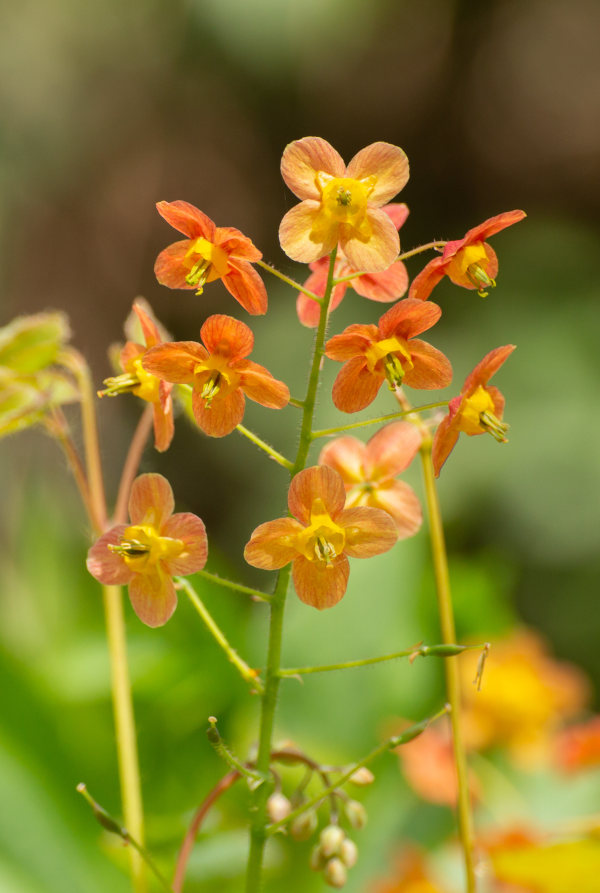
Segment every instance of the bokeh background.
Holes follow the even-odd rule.
[[[521,623],[540,629],[555,654],[584,668],[596,690],[600,677],[598,640],[600,437],[597,403],[600,203],[600,7],[595,0],[419,0],[142,0],[91,2],[25,0],[3,8],[0,35],[0,190],[0,325],[17,315],[50,308],[68,311],[75,345],[88,356],[98,386],[110,371],[106,347],[119,339],[134,297],[144,295],[175,338],[193,339],[210,312],[238,313],[239,307],[216,282],[201,296],[164,289],[153,279],[153,258],[175,235],[153,210],[156,200],[187,199],[220,224],[236,226],[253,239],[269,262],[300,280],[306,272],[283,256],[276,237],[279,220],[296,201],[279,178],[279,158],[286,143],[304,135],[321,135],[346,158],[376,139],[402,145],[411,162],[411,179],[400,197],[412,210],[401,234],[405,250],[435,238],[458,238],[472,225],[505,209],[525,208],[529,218],[493,240],[501,262],[497,288],[485,301],[444,281],[435,293],[445,312],[434,342],[452,358],[456,384],[495,345],[519,345],[497,380],[507,397],[511,445],[501,448],[490,438],[469,439],[453,454],[439,482],[451,555],[460,636],[494,637]],[[0,890],[10,893],[91,893],[127,890],[123,850],[102,836],[74,788],[81,780],[113,812],[119,807],[101,600],[83,565],[90,535],[62,457],[48,438],[33,430],[0,443],[1,567]],[[255,740],[257,706],[184,602],[167,628],[145,630],[127,607],[149,841],[167,871],[193,809],[224,770],[203,736],[208,714],[218,715],[223,732],[242,754]],[[285,655],[288,664],[341,660],[388,651],[438,637],[425,532],[377,560],[354,563],[349,593],[338,607],[322,615],[290,599]],[[208,524],[211,568],[253,585],[268,585],[267,577],[245,566],[241,553],[252,529],[283,509],[287,475],[236,435],[212,442],[182,419],[169,453],[146,452],[142,467],[168,476],[180,509],[196,511]],[[442,701],[441,668],[421,661],[285,685],[277,732],[327,761],[347,763],[373,746],[393,717],[421,718]],[[434,845],[452,830],[450,811],[416,802],[391,756],[376,769],[382,781],[366,798],[372,821],[360,837],[361,858],[346,889],[353,893],[387,872],[402,839]],[[240,786],[213,814],[190,868],[189,892],[241,890],[246,797]],[[293,291],[272,279],[269,314],[253,321],[256,358],[301,396],[313,334],[297,324]],[[209,606],[252,665],[263,661],[266,626],[262,607],[199,584]],[[99,406],[108,493],[113,493],[140,407],[127,396]],[[321,890],[321,878],[305,871],[308,847],[277,843],[267,890]],[[299,411],[276,413],[250,405],[246,423],[289,455],[294,449]],[[377,320],[381,309],[350,292],[330,328]],[[317,426],[345,423],[326,396],[338,364],[326,366]],[[532,812],[547,817],[548,796],[538,782]],[[406,477],[422,493],[418,467]],[[394,411],[384,393],[373,408]],[[422,267],[418,257],[408,262],[411,277]]]

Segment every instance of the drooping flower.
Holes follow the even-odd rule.
[[[253,566],[269,570],[280,569],[292,561],[292,577],[297,594],[302,601],[317,608],[322,609],[335,605],[345,594],[350,569],[347,557],[366,558],[383,553],[391,548],[398,538],[395,524],[388,514],[378,509],[367,507],[345,508],[345,491],[342,479],[334,470],[326,466],[313,466],[298,473],[291,482],[288,497],[288,506],[293,518],[288,517],[266,522],[255,529],[244,553],[246,561]]]
[[[289,389],[283,382],[276,380],[263,366],[246,359],[253,349],[254,337],[249,327],[234,318],[220,314],[209,317],[202,326],[200,333],[202,344],[193,341],[169,342],[154,347],[144,355],[143,364],[145,370],[171,383],[193,385],[192,406],[197,425],[208,435],[218,437],[228,435],[241,421],[244,414],[246,396],[266,407],[280,409],[289,403]]]
[[[347,167],[339,154],[327,141],[317,137],[306,137],[289,144],[284,151],[281,164],[282,177],[294,194],[303,201],[285,214],[279,229],[280,243],[286,254],[294,260],[310,263],[330,253],[339,244],[348,260],[356,270],[375,272],[387,269],[399,254],[399,240],[396,227],[381,208],[401,190],[408,180],[409,167],[406,155],[400,148],[384,142],[374,143],[358,152]]]
[[[177,289],[195,289],[197,294],[201,294],[206,283],[221,279],[226,289],[252,316],[267,313],[267,294],[263,281],[251,265],[262,258],[262,254],[246,236],[233,227],[218,227],[202,212],[186,201],[162,202],[157,203],[157,208],[162,217],[173,227],[188,237],[184,240],[173,243],[160,253],[155,263],[154,271],[159,282],[167,287]]]
[[[360,295],[371,300],[389,304],[403,296],[408,286],[408,274],[403,261],[395,261],[389,268],[376,273],[365,273],[350,280],[336,285],[333,290],[329,307],[329,312],[333,311],[342,301],[349,286]],[[306,288],[321,298],[325,293],[329,269],[329,258],[323,257],[309,265],[312,272],[304,284]],[[306,294],[300,293],[297,299],[297,312],[300,322],[307,327],[317,327],[320,315],[320,305]],[[409,215],[407,204],[398,203],[390,203],[382,209],[399,230]],[[334,279],[340,279],[360,272],[350,264],[340,248],[334,266]]]
[[[515,348],[515,345],[507,345],[493,350],[486,355],[467,377],[460,394],[449,402],[449,413],[440,423],[434,436],[432,448],[432,458],[436,476],[438,476],[442,467],[456,443],[461,431],[470,436],[489,433],[500,443],[507,442],[506,435],[508,427],[502,420],[505,401],[501,392],[495,386],[488,386],[487,382],[498,370]]]
[[[495,287],[495,280],[498,270],[497,255],[485,240],[505,228],[522,220],[527,215],[520,209],[496,215],[468,231],[462,239],[446,242],[442,255],[431,260],[412,282],[409,292],[409,297],[426,301],[435,285],[446,275],[456,284],[465,288],[477,291],[482,298],[488,295],[486,289]]]
[[[174,433],[174,426],[172,396],[172,385],[149,372],[142,366],[142,361],[148,350],[162,342],[158,326],[140,304],[134,303],[133,307],[142,329],[145,345],[128,341],[120,352],[120,364],[123,370],[122,374],[104,380],[105,389],[98,392],[98,396],[115,396],[119,394],[129,392],[152,405],[155,440],[155,448],[162,453],[170,446]]]
[[[190,513],[173,514],[174,504],[173,492],[167,480],[161,474],[143,474],[133,482],[129,503],[130,525],[119,524],[103,534],[88,552],[87,568],[94,577],[105,585],[128,585],[132,607],[142,622],[151,627],[163,626],[175,610],[177,598],[172,579],[173,575],[187,575],[201,570],[206,562],[208,548],[205,527],[200,518]]]
[[[433,326],[441,315],[441,308],[432,302],[422,302],[407,298],[398,302],[379,319],[378,325],[353,324],[327,342],[325,352],[330,359],[345,362],[334,384],[332,396],[336,407],[345,412],[355,412],[365,408],[374,400],[385,379],[392,390],[403,384],[414,388],[433,389],[446,387],[452,379],[452,367],[443,353],[415,337]]]
[[[337,438],[326,445],[320,453],[319,464],[331,467],[341,475],[346,489],[346,507],[369,506],[386,511],[395,521],[400,539],[414,535],[420,528],[422,521],[422,513],[419,501],[412,488],[404,482],[394,479],[409,466],[421,446],[422,437],[415,425],[400,421],[384,426],[365,444],[356,438],[349,436]]]

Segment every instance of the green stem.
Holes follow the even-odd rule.
[[[454,661],[445,661],[446,686],[448,699],[451,706],[451,720],[453,736],[454,754],[458,784],[458,824],[465,868],[467,893],[475,893],[476,889],[473,850],[473,829],[466,757],[461,718],[461,689],[458,663]],[[442,638],[445,643],[452,643],[456,638],[447,558],[441,512],[435,482],[435,478],[431,454],[431,438],[425,440],[421,450],[426,496],[429,518],[430,534]]]
[[[280,272],[270,265],[261,260],[253,261],[253,262],[295,289],[307,295],[307,296],[321,304],[324,299],[314,293]]]
[[[226,637],[209,612],[189,581],[182,577],[175,577],[174,581],[177,588],[182,590],[186,593],[208,630],[224,652],[228,659],[238,670],[243,679],[250,684],[253,689],[259,693],[263,693],[263,685],[256,671],[251,668],[238,654],[228,641]]]
[[[225,588],[245,594],[249,595],[253,598],[266,602],[273,600],[271,595],[255,589],[226,579],[205,570],[201,570],[194,572],[198,575]]]
[[[395,261],[402,261],[406,259],[428,250],[442,248],[447,244],[446,241],[432,241],[409,251],[399,254]],[[346,276],[334,279],[334,287],[339,284],[351,281],[361,276],[365,275],[365,271],[358,271]]]
[[[485,649],[488,645],[458,645],[445,644],[430,646],[422,645],[409,649],[386,655],[327,665],[290,668],[281,669],[279,674],[282,678],[308,674],[355,668],[374,664],[405,657],[410,657],[411,661],[420,656],[424,657],[429,656],[446,657],[458,655],[468,650]]]
[[[238,424],[235,429],[239,432],[269,455],[271,458],[290,471],[293,467],[293,463],[280,454],[259,437],[241,424]]]
[[[240,775],[246,778],[252,789],[258,785],[264,782],[265,779],[258,773],[244,765],[232,752],[224,742],[217,728],[217,718],[213,716],[208,718],[209,728],[207,731],[207,738],[219,756],[227,763],[230,768]]]
[[[337,427],[326,429],[322,429],[312,432],[311,436],[313,440],[319,438],[374,424],[383,423],[408,416],[413,414],[428,411],[440,407],[446,407],[449,401],[439,401],[408,410],[404,410],[389,414],[376,418],[357,422]]]
[[[280,673],[284,612],[287,593],[292,567],[288,565],[280,570],[271,604],[268,650],[265,674],[265,688],[262,696],[258,756],[256,762],[256,771],[265,778],[269,777],[274,721],[278,691],[281,680]],[[315,339],[306,396],[303,402],[303,415],[299,442],[296,459],[291,472],[292,477],[304,468],[311,442],[312,425],[327,323],[327,319],[333,284],[333,274],[337,248],[331,253],[326,290],[321,303],[320,319]],[[253,796],[253,816],[250,833],[250,845],[246,877],[245,893],[260,893],[263,857],[266,838],[267,802],[271,787],[268,782],[258,787]]]

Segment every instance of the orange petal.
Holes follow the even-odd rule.
[[[408,468],[421,446],[422,440],[422,435],[417,427],[409,422],[399,421],[384,426],[370,439],[366,447],[365,463],[365,474],[368,479],[373,481],[393,477]]]
[[[243,358],[250,354],[254,345],[254,336],[251,329],[244,323],[230,316],[220,314],[216,314],[209,317],[202,326],[200,334],[203,343],[206,347],[210,354],[217,354],[230,358],[231,360]]]
[[[351,557],[362,558],[369,558],[387,551],[396,543],[398,536],[396,525],[392,518],[384,511],[374,508],[362,506],[346,509],[338,516],[337,523],[345,529],[346,537],[344,552]]]
[[[384,380],[382,376],[369,372],[365,360],[361,357],[350,360],[342,367],[333,385],[332,398],[335,406],[342,411],[349,413],[360,411],[373,402]]]
[[[459,433],[457,422],[448,415],[439,424],[433,439],[432,452],[432,458],[436,478],[439,476],[441,469],[455,445],[458,439]]]
[[[171,400],[169,395],[169,407],[167,411],[164,410],[160,403],[153,403],[153,421],[155,440],[155,447],[159,452],[163,452],[167,450],[171,443],[174,435],[174,421]],[[166,384],[162,381],[161,384]]]
[[[409,339],[429,329],[439,320],[442,312],[440,307],[432,302],[425,302],[409,298],[405,298],[397,303],[379,319],[379,328],[382,338],[389,338],[394,335],[405,339]]]
[[[409,291],[409,298],[420,300],[426,300],[435,286],[439,283],[445,274],[450,261],[440,257],[436,257],[426,265],[422,271],[416,276],[411,284]]]
[[[129,596],[133,609],[140,620],[148,626],[154,628],[164,625],[172,615],[177,605],[177,596],[171,578],[159,565],[153,574],[135,574],[129,585]]]
[[[316,327],[319,323],[321,308],[320,304],[303,293],[299,293],[297,300],[296,308],[300,322],[307,327]],[[315,268],[304,284],[304,287],[322,298],[325,294],[329,268],[329,258],[322,258],[310,266]],[[328,310],[330,313],[339,306],[345,295],[349,283],[343,283],[334,287],[332,293]],[[346,264],[341,265],[335,264],[335,276],[345,275],[339,272],[341,267],[347,268]]]
[[[409,207],[404,203],[390,203],[381,208],[390,218],[398,231],[401,228],[405,222],[409,214]]]
[[[281,409],[289,403],[290,394],[287,385],[273,377],[270,372],[260,365],[249,361],[243,361],[243,364],[236,365],[237,372],[241,370],[240,387],[248,398],[268,408]]]
[[[114,527],[102,535],[89,550],[86,563],[87,568],[91,575],[104,585],[122,585],[128,583],[132,579],[133,573],[126,564],[123,558],[118,554],[109,550],[108,545],[118,545],[127,525],[122,524]]]
[[[154,269],[155,276],[160,284],[173,289],[193,289],[197,287],[188,284],[185,278],[192,266],[187,255],[190,245],[190,240],[176,242],[170,245],[159,254],[155,262]]]
[[[499,389],[489,384],[486,389],[492,399],[494,406],[494,413],[498,419],[502,419],[505,405],[505,399],[503,394],[499,390]]]
[[[285,566],[297,556],[298,552],[291,543],[296,535],[304,529],[294,518],[281,518],[261,524],[253,531],[251,538],[244,551],[245,560],[252,566],[268,570],[275,570]]]
[[[386,270],[372,274],[366,274],[353,280],[348,283],[358,294],[372,300],[387,303],[397,300],[406,292],[408,285],[408,273],[405,266],[401,261],[397,261]]]
[[[407,157],[403,150],[396,146],[385,142],[376,142],[359,151],[353,158],[348,166],[346,176],[357,179],[375,176],[375,186],[369,197],[369,203],[377,207],[383,205],[396,195],[405,185],[409,177],[409,165]]]
[[[505,345],[492,350],[481,360],[467,377],[460,393],[470,395],[480,386],[485,386],[491,377],[496,373],[516,347],[516,345]]]
[[[313,201],[303,201],[286,213],[281,222],[279,229],[279,237],[281,248],[291,259],[305,263],[313,262],[330,253],[337,244],[340,225],[336,224],[325,228],[319,226],[321,214],[320,204]]]
[[[136,525],[149,524],[159,531],[168,518],[172,515],[174,507],[174,500],[172,488],[164,476],[154,473],[142,474],[134,480],[131,490],[129,501],[129,513],[132,524]]]
[[[206,401],[195,390],[192,396],[192,407],[196,421],[201,429],[210,436],[217,437],[225,436],[232,432],[243,418],[245,406],[245,399],[241,389],[237,388],[224,397],[217,395],[208,409],[205,405]]]
[[[339,236],[340,244],[344,253],[356,271],[377,272],[387,269],[397,258],[400,248],[398,233],[390,218],[381,209],[368,207],[366,213],[366,217],[371,229],[370,236],[366,239],[354,229],[349,227],[342,227]]]
[[[322,500],[326,510],[334,521],[338,513],[343,510],[345,502],[345,488],[341,477],[332,469],[326,466],[312,466],[300,472],[292,479],[288,495],[288,504],[290,512],[301,522],[306,525],[310,523],[311,512],[314,502],[318,497]]]
[[[139,320],[147,347],[151,347],[161,342],[161,337],[158,329],[155,323],[145,311],[141,305],[134,303],[133,308]]]
[[[482,259],[480,262],[486,273],[490,279],[495,279],[498,273],[498,261],[497,256],[492,247],[488,243],[483,243],[487,259],[487,263]],[[455,271],[455,266],[451,263],[446,270],[449,279],[455,284],[470,290],[474,290],[479,287],[471,281],[465,272]],[[461,252],[459,251],[455,253],[458,259]]]
[[[319,456],[319,464],[329,466],[340,474],[345,484],[361,483],[365,480],[364,461],[366,449],[365,444],[353,436],[345,436],[336,439],[327,444],[322,450]]]
[[[329,565],[322,562],[310,561],[303,556],[299,556],[294,560],[292,568],[292,577],[296,592],[301,601],[320,610],[331,607],[338,603],[345,593],[350,570],[348,559],[343,555],[339,555]]]
[[[268,304],[268,297],[264,283],[260,276],[248,261],[238,259],[234,260],[230,259],[228,272],[222,278],[224,286],[250,315],[262,315],[266,313]]]
[[[281,173],[285,182],[292,192],[301,199],[321,200],[321,192],[317,184],[316,176],[319,171],[329,174],[334,177],[345,177],[345,165],[343,160],[334,148],[324,139],[316,137],[306,137],[288,144],[283,153],[281,164]]]
[[[341,334],[332,337],[325,346],[325,353],[328,358],[338,361],[343,361],[363,356],[368,347],[375,341],[379,340],[379,329],[374,325],[353,324],[345,329]]]
[[[411,358],[414,367],[406,372],[403,383],[410,387],[417,389],[435,389],[447,387],[452,382],[452,368],[450,362],[444,354],[426,342],[413,338],[409,343]]]
[[[176,513],[169,518],[161,529],[161,535],[167,537],[180,540],[184,543],[185,550],[177,558],[162,562],[168,573],[172,575],[188,575],[204,568],[207,560],[208,546],[205,526],[201,519],[192,513]]]
[[[412,536],[417,533],[422,524],[422,511],[420,502],[413,489],[406,482],[393,480],[377,486],[370,495],[369,505],[387,512],[395,522],[399,540]]]
[[[229,255],[236,258],[243,259],[250,262],[254,262],[262,259],[262,252],[254,245],[252,241],[237,229],[232,227],[217,227],[213,242],[225,251]]]
[[[157,203],[156,207],[163,218],[173,227],[184,234],[191,240],[201,236],[212,242],[216,228],[212,220],[197,208],[186,201],[177,200],[173,202],[162,201]]]
[[[208,353],[202,345],[197,342],[188,341],[180,342],[165,342],[152,348],[145,353],[141,364],[145,370],[167,381],[175,383],[185,383],[193,381],[197,364],[207,359]]]
[[[527,216],[525,212],[521,210],[514,210],[509,212],[505,212],[488,219],[467,232],[464,239],[470,243],[476,241],[484,241],[491,236],[507,227],[520,221]]]
[[[127,342],[122,349],[119,356],[119,361],[123,371],[133,371],[133,361],[145,353],[145,348],[141,345],[131,342]]]

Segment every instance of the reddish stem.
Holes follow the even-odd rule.
[[[149,404],[144,410],[140,418],[132,439],[122,471],[114,513],[114,522],[118,524],[126,523],[128,502],[132,483],[137,473],[145,445],[153,426],[153,408]]]

